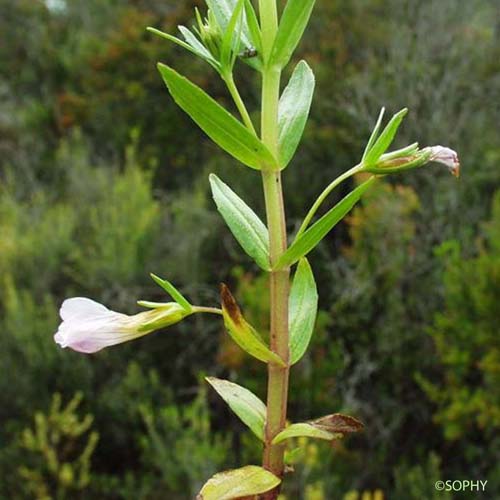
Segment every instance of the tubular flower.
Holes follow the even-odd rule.
[[[190,313],[176,303],[166,303],[152,310],[139,313],[131,316],[110,310],[103,305],[87,298],[78,297],[65,300],[60,309],[60,314],[62,321],[54,337],[55,342],[64,348],[68,347],[78,352],[87,353],[95,353],[104,348],[138,338],[159,329],[179,322]]]
[[[456,177],[459,177],[460,173],[460,162],[457,153],[453,150],[449,148],[437,145],[426,149],[430,151],[431,155],[429,161],[440,163],[448,167],[449,171]]]

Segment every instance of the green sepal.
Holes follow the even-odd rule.
[[[196,500],[233,500],[237,498],[242,498],[253,497],[267,492],[278,486],[282,482],[279,478],[267,470],[261,467],[250,465],[238,469],[225,471],[214,475],[203,487],[199,494],[197,495]]]
[[[376,179],[372,177],[356,188],[331,209],[314,224],[297,238],[288,249],[278,260],[273,269],[279,269],[287,267],[295,263],[302,257],[306,255],[317,246],[326,235],[332,230],[334,226],[344,218],[347,213],[351,210],[361,197],[371,186]]]
[[[267,346],[255,329],[244,319],[240,309],[230,291],[226,285],[221,284],[221,299],[224,322],[229,334],[238,345],[245,351],[261,361],[268,363],[274,363],[282,367],[286,366],[285,362]]]
[[[383,131],[366,154],[363,161],[363,165],[368,167],[376,164],[379,160],[381,156],[385,153],[392,143],[399,127],[403,119],[409,111],[406,107],[393,116]]]
[[[262,441],[264,441],[264,432],[266,417],[266,406],[260,399],[247,389],[229,381],[212,377],[207,377],[206,380],[222,398],[247,427]]]
[[[263,167],[272,168],[277,166],[276,160],[265,145],[239,121],[199,87],[166,65],[159,63],[158,68],[174,100],[216,144],[247,166],[259,170]]]
[[[279,160],[281,168],[285,168],[293,157],[300,142],[309,114],[315,87],[315,78],[311,69],[305,61],[300,61],[297,65],[287,86],[284,91],[279,103]]]
[[[270,269],[269,252],[269,238],[268,229],[261,220],[255,213],[231,188],[218,178],[215,174],[211,174],[209,178],[212,194],[218,210],[224,219],[232,233],[243,249],[260,267],[266,271]]]
[[[268,66],[276,66],[282,68],[288,63],[292,55],[299,43],[305,30],[315,4],[315,0],[288,0],[282,15],[270,58],[268,62]]]
[[[429,163],[431,156],[430,151],[422,151],[410,156],[386,161],[381,161],[372,167],[367,167],[363,169],[364,171],[378,175],[384,175],[398,173],[421,167]]]
[[[164,290],[186,311],[191,312],[193,307],[190,303],[177,289],[173,284],[168,281],[163,279],[152,273],[150,273],[151,278]]]
[[[306,258],[302,258],[299,262],[291,287],[289,302],[290,362],[292,365],[300,360],[306,351],[310,342],[314,329],[318,306],[318,295],[315,281],[310,264]]]
[[[367,155],[375,143],[378,137],[380,130],[384,114],[385,114],[385,107],[382,107],[380,112],[375,126],[372,132],[368,142],[365,149],[362,159],[364,162]]]

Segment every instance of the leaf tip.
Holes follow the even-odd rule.
[[[228,314],[232,321],[236,324],[241,324],[241,312],[238,306],[234,297],[225,283],[220,283],[220,291],[222,306],[223,310]]]

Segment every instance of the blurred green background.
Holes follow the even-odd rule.
[[[201,380],[207,374],[234,380],[265,397],[264,367],[246,356],[226,338],[220,322],[211,317],[196,317],[135,342],[87,356],[58,348],[52,338],[58,324],[58,307],[66,296],[88,296],[122,312],[137,312],[136,299],[162,300],[162,292],[147,276],[152,271],[172,281],[193,301],[216,306],[218,282],[230,282],[251,321],[265,330],[267,319],[266,281],[242,253],[217,214],[209,194],[207,175],[215,171],[262,214],[263,202],[258,174],[240,167],[215,147],[172,102],[154,66],[157,61],[168,62],[232,109],[232,104],[220,80],[207,65],[144,31],[149,24],[173,33],[177,24],[192,24],[193,7],[203,2],[187,0],[0,0],[0,423],[0,499],[192,499],[206,478],[225,467],[261,461],[258,443]],[[350,413],[365,421],[366,432],[335,445],[307,442],[305,456],[288,477],[287,500],[387,499],[406,500],[463,498],[434,490],[436,479],[488,480],[486,498],[500,498],[500,136],[500,11],[495,0],[320,0],[298,56],[308,59],[319,80],[311,119],[296,159],[284,175],[290,231],[296,230],[303,214],[326,183],[357,162],[382,104],[392,113],[407,105],[411,112],[403,126],[397,147],[418,139],[422,145],[446,144],[460,152],[463,174],[458,182],[438,165],[383,181],[310,257],[320,288],[320,314],[311,351],[292,372],[290,415],[296,421],[339,411]],[[259,101],[257,76],[243,66],[238,79],[250,108],[257,109]],[[332,202],[351,188],[346,184],[332,198]]]

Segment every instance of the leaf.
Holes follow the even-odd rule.
[[[341,438],[346,434],[357,432],[362,430],[365,426],[357,419],[347,415],[336,413],[309,422],[293,424],[283,430],[273,439],[272,444],[277,444],[287,439],[297,437],[308,437],[328,440],[330,441]]]
[[[247,389],[229,381],[207,376],[206,380],[217,392],[228,405],[231,409],[252,431],[258,438],[264,441],[264,431],[266,416],[266,407],[260,399]]]
[[[305,61],[300,61],[296,67],[288,84],[280,100],[279,107],[279,158],[281,168],[285,168],[293,157],[301,139],[308,117],[314,92],[315,84],[315,78],[311,69]]]
[[[381,155],[385,153],[392,143],[399,127],[403,119],[408,112],[406,107],[393,116],[375,143],[368,152],[363,162],[367,166],[371,166],[378,162]]]
[[[203,59],[213,66],[217,70],[221,69],[219,64],[202,44],[196,38],[188,29],[182,26],[178,27],[186,41],[181,40],[174,36],[152,27],[148,27],[147,31],[166,39],[182,47],[192,53]]]
[[[316,319],[318,304],[318,296],[316,284],[312,270],[306,258],[302,258],[299,262],[290,291],[289,308],[290,350],[290,361],[292,365],[300,360],[306,351],[313,333]]]
[[[257,264],[264,270],[270,270],[269,255],[269,236],[267,228],[251,208],[228,186],[215,175],[211,174],[209,177],[213,197],[219,211],[236,239],[247,254],[254,259]]]
[[[203,58],[217,66],[219,66],[217,61],[207,49],[189,29],[179,24],[178,28],[187,43]]]
[[[319,439],[323,439],[329,441],[342,437],[342,435],[332,433],[307,423],[297,423],[289,426],[282,431],[273,439],[272,443],[273,445],[278,444],[287,439],[298,437],[306,437]]]
[[[382,107],[378,118],[375,126],[370,137],[364,152],[362,159],[362,161],[365,161],[365,159],[368,153],[373,146],[378,136],[385,111],[385,107]]]
[[[309,423],[314,426],[328,431],[328,432],[345,434],[353,433],[361,431],[364,427],[363,423],[354,417],[338,413],[325,416],[315,420],[310,421]]]
[[[312,226],[299,236],[288,249],[280,258],[276,264],[275,269],[283,268],[291,265],[307,254],[316,247],[338,222],[340,222],[359,200],[364,193],[369,189],[376,179],[372,177],[356,188],[331,209]]]
[[[242,26],[242,20],[244,0],[238,0],[235,6],[223,37],[221,51],[221,62],[223,66],[227,70],[231,71],[233,67],[240,45]]]
[[[245,12],[250,34],[253,47],[257,50],[259,54],[262,52],[262,43],[261,32],[259,22],[254,8],[252,4],[251,0],[245,0]]]
[[[221,284],[221,296],[223,315],[225,325],[230,335],[237,344],[245,351],[256,358],[266,363],[271,362],[275,363],[283,367],[287,366],[279,356],[269,349],[255,329],[245,320],[234,298],[226,285]]]
[[[161,278],[151,273],[150,275],[152,279],[172,297],[181,307],[187,311],[192,312],[192,306],[186,298],[177,290],[173,284],[168,281]]]
[[[265,145],[239,121],[197,86],[166,65],[159,63],[158,68],[174,100],[198,125],[208,136],[224,150],[249,167],[260,170],[264,165],[268,167],[276,166],[276,161]]]
[[[254,466],[245,466],[243,468],[222,472],[215,475],[205,484],[197,497],[197,500],[235,500],[233,499],[249,496],[253,496],[264,493],[274,488],[280,484],[281,480],[273,474],[262,467]]]
[[[316,0],[288,0],[280,21],[279,27],[272,50],[269,66],[278,66],[282,68],[287,64],[300,41],[307,25]]]
[[[208,6],[214,14],[218,23],[222,30],[222,32],[226,32],[234,12],[238,6],[239,0],[207,0],[206,2]],[[241,41],[245,47],[250,48],[252,47],[251,36],[246,17],[244,15],[241,33]]]

